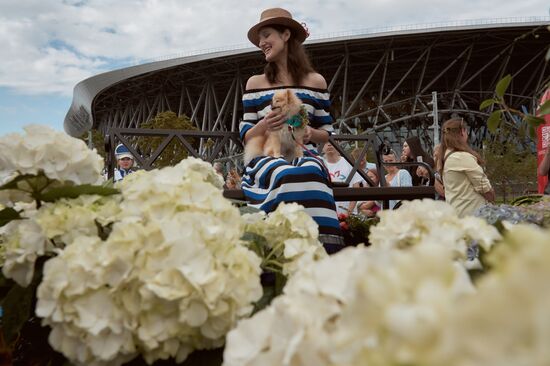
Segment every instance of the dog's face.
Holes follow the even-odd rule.
[[[274,93],[272,100],[272,109],[281,108],[282,113],[289,115],[297,114],[300,110],[302,102],[291,89],[287,89],[285,90],[280,90]]]
[[[286,91],[276,91],[272,99],[272,109],[279,108],[280,108],[283,113],[285,113],[288,109],[288,95]]]

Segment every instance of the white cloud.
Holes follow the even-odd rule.
[[[143,60],[204,49],[247,44],[246,32],[259,18],[260,10],[266,6],[265,1],[255,0],[191,0],[72,0],[58,1],[28,0],[0,0],[0,47],[3,56],[0,60],[0,87],[8,87],[19,92],[34,94],[56,93],[70,95],[75,84],[85,78],[107,70],[121,60]],[[306,22],[312,35],[317,36],[347,30],[454,20],[536,15],[541,16],[548,15],[548,4],[542,0],[484,0],[480,1],[388,0],[354,0],[338,1],[318,0],[284,1],[277,4],[292,11],[296,19]]]

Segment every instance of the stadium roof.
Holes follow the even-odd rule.
[[[471,42],[479,37],[474,34],[486,34],[479,58],[476,62],[489,61],[490,52],[497,54],[502,50],[498,48],[491,49],[491,42],[501,43],[505,37],[502,32],[510,30],[510,42],[528,30],[546,25],[550,22],[550,17],[533,17],[529,18],[512,18],[427,24],[382,28],[369,30],[344,32],[317,39],[308,40],[305,44],[320,72],[329,80],[329,76],[338,74],[340,59],[344,51],[357,55],[355,64],[368,68],[374,68],[377,61],[367,60],[363,61],[363,49],[378,57],[374,49],[388,48],[390,40],[409,63],[421,61],[421,56],[413,55],[415,47],[420,51],[428,50],[428,43],[443,45],[447,36],[451,38],[447,47],[440,56],[440,71],[433,67],[432,73],[438,73],[454,59],[467,56],[452,54],[452,50],[457,47],[457,42],[462,37],[471,37],[465,42]],[[228,77],[228,73],[240,72],[244,76],[259,72],[264,61],[257,49],[253,47],[236,48],[212,50],[197,54],[180,55],[172,58],[119,69],[94,76],[82,81],[75,86],[72,103],[64,122],[65,131],[71,135],[78,136],[91,128],[98,128],[103,116],[100,114],[110,108],[116,108],[117,101],[121,104],[126,103],[132,95],[139,94],[146,86],[154,84],[159,73],[191,79],[197,74],[197,86],[203,81],[205,72],[214,77],[218,76],[221,84]],[[549,44],[549,35],[544,35],[541,39],[538,34],[524,49],[525,59],[519,60],[518,64],[524,63]],[[331,83],[330,87],[343,89],[344,97],[346,88],[350,88],[349,96],[359,92],[364,81],[353,76],[348,84],[338,85]],[[385,71],[383,78],[377,77],[370,83],[376,85],[386,81]],[[401,67],[400,71],[409,72],[414,69],[410,65]],[[400,73],[394,84],[400,85],[403,80]],[[167,88],[178,88],[179,84],[169,84]],[[525,51],[531,48],[535,49],[528,56]],[[541,75],[548,75],[545,67]],[[430,62],[439,62],[433,56]],[[395,55],[391,50],[391,62]],[[439,89],[449,87],[443,84]],[[389,78],[396,77],[390,73]]]

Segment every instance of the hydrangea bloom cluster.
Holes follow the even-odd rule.
[[[456,366],[479,365],[546,365],[550,363],[550,353],[548,347],[550,323],[548,281],[550,277],[550,231],[527,225],[510,226],[503,239],[489,255],[491,270],[478,281],[475,291],[464,269],[453,260],[453,252],[447,247],[435,244],[415,245],[404,251],[393,248],[350,248],[297,272],[289,281],[283,295],[275,299],[269,307],[242,322],[229,333],[224,358],[224,365],[397,365]]]
[[[550,293],[548,289],[548,280],[550,276],[550,231],[541,229],[531,225],[520,224],[511,228],[505,235],[504,240],[488,256],[492,267],[490,272],[477,283],[477,295],[456,304],[451,320],[444,329],[439,344],[434,344],[437,356],[431,364],[456,366],[469,365],[501,365],[505,366],[522,365],[542,366],[550,364],[550,351],[548,347],[550,323]]]
[[[245,231],[263,236],[266,239],[269,249],[274,251],[274,258],[282,263],[282,270],[283,274],[288,276],[293,274],[300,268],[307,266],[312,262],[328,256],[322,244],[318,239],[319,236],[318,227],[314,220],[306,213],[303,207],[295,203],[281,203],[274,212],[267,215],[263,212],[242,215],[246,223]]]
[[[462,267],[454,265],[451,254],[445,247],[427,245],[412,248],[408,251],[363,248],[348,248],[335,255],[315,263],[297,272],[288,282],[283,295],[274,299],[270,306],[249,319],[243,320],[228,335],[224,358],[224,366],[266,365],[341,365],[370,364],[413,364],[424,350],[429,349],[449,316],[450,304],[472,292],[472,286]]]
[[[488,251],[494,242],[501,237],[497,229],[481,219],[473,217],[459,218],[453,208],[445,202],[428,199],[407,201],[397,210],[385,210],[378,213],[380,217],[380,223],[372,228],[369,237],[369,241],[373,247],[392,248],[404,248],[415,245],[432,243],[445,246],[454,251],[456,258],[465,258],[468,246],[475,242]]]
[[[128,176],[119,186],[122,191],[119,219],[112,225],[112,231],[105,241],[83,232],[73,237],[73,242],[58,256],[48,261],[45,266],[43,279],[38,291],[37,314],[51,327],[50,344],[76,364],[89,365],[118,365],[141,353],[148,363],[174,356],[181,363],[193,349],[207,349],[221,346],[227,333],[240,318],[251,314],[253,302],[261,298],[260,271],[260,259],[239,240],[243,234],[244,225],[237,208],[222,196],[220,180],[210,165],[197,159],[187,159],[176,166],[149,172],[141,171]]]
[[[41,256],[53,253],[74,241],[76,237],[83,235],[98,236],[98,225],[107,225],[115,221],[117,216],[120,212],[120,196],[110,196],[84,195],[74,199],[64,199],[51,203],[46,203],[37,210],[34,204],[27,204],[15,203],[14,208],[19,211],[24,219],[12,221],[0,230],[0,235],[3,239],[3,254],[0,260],[3,273],[7,278],[11,278],[21,286],[25,287],[29,285],[33,277],[36,259]]]
[[[549,226],[550,222],[550,198],[528,206],[524,206],[498,205],[488,204],[481,207],[474,213],[474,216],[485,219],[490,224],[494,224],[500,221],[504,221],[512,224],[525,223],[530,223],[542,226]]]
[[[33,219],[20,220],[12,221],[0,229],[0,243],[2,243],[2,256],[1,260],[2,266],[2,272],[6,278],[11,278],[19,285],[25,287],[29,285],[33,279],[35,264],[38,257],[46,254],[47,251],[53,249],[48,243],[47,239],[41,227]]]
[[[103,159],[94,151],[88,149],[84,141],[73,138],[64,133],[56,131],[46,126],[34,125],[25,126],[26,134],[22,135],[16,133],[8,134],[0,138],[0,176],[5,180],[14,174],[36,174],[43,172],[49,179],[61,181],[69,181],[75,184],[93,184],[101,180],[101,172],[103,168]]]
[[[40,226],[47,237],[57,243],[64,245],[70,245],[78,236],[98,236],[98,225],[106,226],[116,221],[121,213],[120,205],[121,195],[106,196],[92,195],[82,195],[74,199],[62,199],[52,203],[47,203],[41,207],[36,215],[35,219]]]

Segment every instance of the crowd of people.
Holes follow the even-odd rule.
[[[120,143],[115,149],[116,166],[113,172],[113,181],[116,182],[121,181],[123,178],[137,170],[135,164],[135,158],[126,146]],[[225,173],[223,165],[220,161],[213,163],[213,167],[217,173],[221,176],[224,182],[224,189],[240,189],[241,182],[241,178],[236,167],[231,167]],[[108,179],[108,175],[105,173],[105,179]]]

